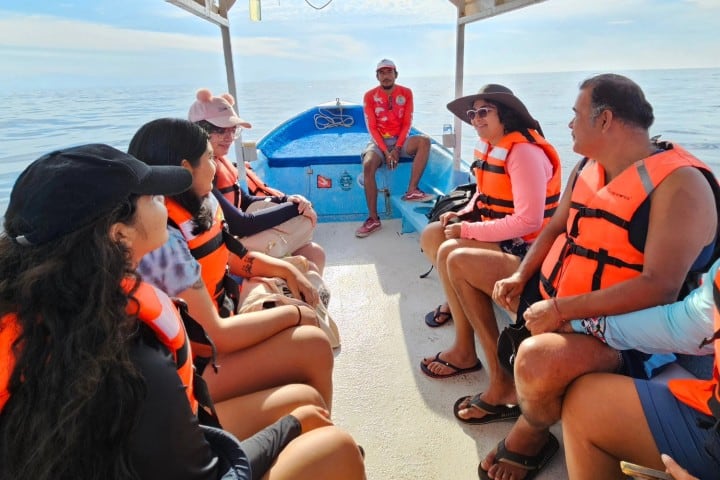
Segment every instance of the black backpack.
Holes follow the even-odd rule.
[[[437,198],[433,207],[426,215],[430,222],[438,221],[440,216],[446,212],[452,211],[457,212],[466,206],[476,191],[476,183],[468,183],[457,186],[454,190],[447,194]]]

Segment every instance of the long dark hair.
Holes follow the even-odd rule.
[[[110,213],[83,228],[40,246],[20,246],[11,239],[18,234],[22,220],[12,211],[6,212],[4,227],[6,233],[0,234],[0,314],[15,313],[22,332],[11,351],[16,361],[8,385],[10,397],[0,415],[0,479],[135,479],[127,448],[129,436],[135,424],[145,389],[144,382],[130,360],[127,343],[136,337],[137,321],[126,314],[128,294],[120,285],[124,278],[138,278],[134,272],[129,250],[122,244],[109,238],[109,227],[116,222],[133,223],[135,216],[135,199],[131,198]]]
[[[193,167],[197,167],[202,156],[206,151],[209,137],[207,132],[199,126],[186,120],[171,118],[161,118],[145,124],[135,133],[128,147],[128,153],[150,165],[167,165],[180,166],[183,160],[187,160]],[[171,197],[192,215],[196,227],[193,233],[197,234],[206,231],[212,226],[213,214],[204,198],[199,197],[190,189],[183,193]]]
[[[498,117],[500,122],[503,126],[505,135],[516,131],[519,132],[524,132],[531,128],[535,129],[542,135],[544,135],[538,121],[534,126],[527,125],[526,121],[513,109],[499,102],[496,102],[485,100],[486,102],[495,106],[497,110]]]

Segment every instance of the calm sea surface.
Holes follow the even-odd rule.
[[[227,90],[221,82],[216,85],[188,85],[62,90],[51,89],[16,92],[0,92],[0,103],[3,107],[0,124],[0,212],[4,212],[13,182],[27,164],[41,155],[56,148],[83,143],[100,142],[125,150],[133,134],[143,123],[159,117],[185,117],[198,87],[208,86],[217,94]],[[654,107],[656,119],[650,133],[679,143],[710,165],[720,176],[720,69],[687,69],[683,70],[654,70],[623,72],[639,83]],[[374,77],[350,78],[344,81],[272,82],[251,82],[238,84],[239,115],[254,125],[243,133],[243,141],[256,141],[284,120],[317,104],[339,99],[360,104],[363,92],[375,85]],[[530,111],[541,123],[547,138],[559,150],[566,174],[578,160],[578,155],[572,152],[570,132],[567,126],[579,83],[594,72],[572,72],[511,75],[474,76],[465,78],[464,91],[471,94],[487,83],[502,83],[511,88],[525,103]],[[454,121],[445,106],[454,96],[454,79],[449,75],[445,77],[411,78],[399,77],[398,82],[413,88],[416,104],[414,126],[440,139],[443,125]],[[463,158],[471,158],[476,136],[470,126],[463,127]]]

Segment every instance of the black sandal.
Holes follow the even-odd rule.
[[[430,327],[434,328],[442,326],[452,320],[452,316],[451,312],[447,311],[441,311],[441,309],[444,304],[439,304],[435,310],[428,312],[425,317],[425,323]]]

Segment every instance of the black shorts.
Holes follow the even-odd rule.
[[[530,247],[530,244],[521,238],[515,238],[513,239],[506,240],[499,242],[499,246],[502,251],[519,257],[521,259],[523,259]]]

